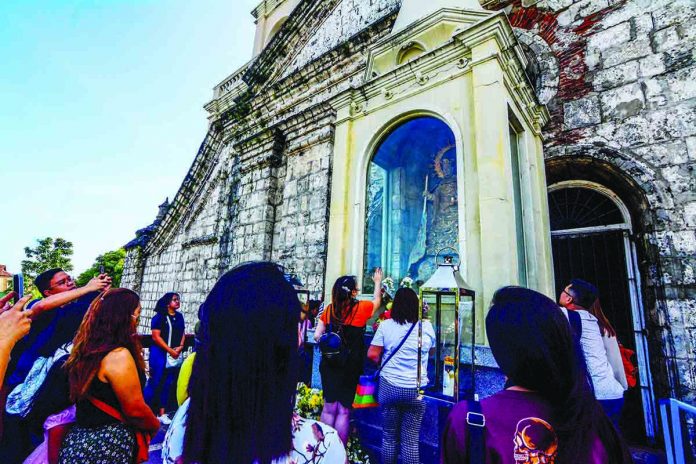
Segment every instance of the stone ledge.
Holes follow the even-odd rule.
[[[218,237],[213,234],[195,238],[187,241],[182,244],[182,248],[186,249],[191,247],[212,244],[218,242]]]

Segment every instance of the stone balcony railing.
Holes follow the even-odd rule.
[[[246,85],[242,78],[244,74],[249,68],[252,62],[250,61],[225,79],[213,88],[213,99],[203,107],[210,113],[209,118],[214,118],[219,114],[234,105],[234,99],[246,89]]]
[[[243,83],[242,77],[249,67],[251,63],[250,61],[232,74],[226,78],[220,83],[214,87],[214,98],[216,99],[221,97],[228,93],[234,89],[238,86]]]

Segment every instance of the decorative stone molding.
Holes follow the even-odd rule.
[[[208,235],[206,236],[200,237],[193,239],[187,241],[182,244],[182,248],[188,248],[196,246],[207,245],[213,244],[218,242],[218,237],[215,235]]]

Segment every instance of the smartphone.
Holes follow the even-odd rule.
[[[13,275],[13,289],[16,294],[15,301],[14,299],[15,305],[24,295],[24,281],[22,273]]]
[[[100,275],[105,273],[105,268],[103,264],[101,265],[100,265],[99,269],[99,273]]]

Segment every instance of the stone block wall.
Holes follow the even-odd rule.
[[[333,150],[333,129],[328,121],[317,121],[317,126],[312,129],[305,128],[288,133],[285,164],[279,177],[278,202],[275,212],[275,223],[273,234],[272,260],[281,264],[296,274],[311,293],[313,298],[320,298],[323,293],[327,247],[328,219],[330,196],[330,173]]]
[[[696,3],[691,0],[544,0],[536,2],[524,1],[487,2],[487,8],[504,10],[515,28],[537,75],[540,99],[547,101],[553,119],[546,129],[545,155],[551,160],[589,158],[611,166],[631,183],[642,198],[641,209],[634,219],[642,271],[654,374],[658,396],[676,395],[687,402],[696,402],[696,283],[693,273],[696,262],[696,162]]]
[[[175,229],[169,232],[166,240],[160,246],[148,251],[145,257],[140,247],[128,251],[127,260],[141,259],[140,278],[134,282],[131,276],[135,275],[129,262],[126,267],[129,277],[122,285],[138,289],[142,302],[141,331],[148,332],[150,322],[156,302],[164,293],[172,291],[180,294],[187,330],[192,333],[197,317],[197,309],[219,277],[220,257],[219,236],[222,223],[220,219],[225,213],[227,206],[228,192],[229,149],[223,149],[224,154],[211,169],[208,183],[198,191]]]
[[[123,271],[121,281],[121,286],[125,288],[130,288],[136,292],[140,292],[140,287],[142,280],[142,272],[143,267],[142,258],[142,247],[137,246],[127,250],[126,257],[125,256]]]
[[[285,75],[288,75],[340,45],[345,41],[361,32],[369,26],[397,9],[400,4],[400,0],[343,0],[338,2],[331,14],[315,32],[311,40],[294,58]]]

